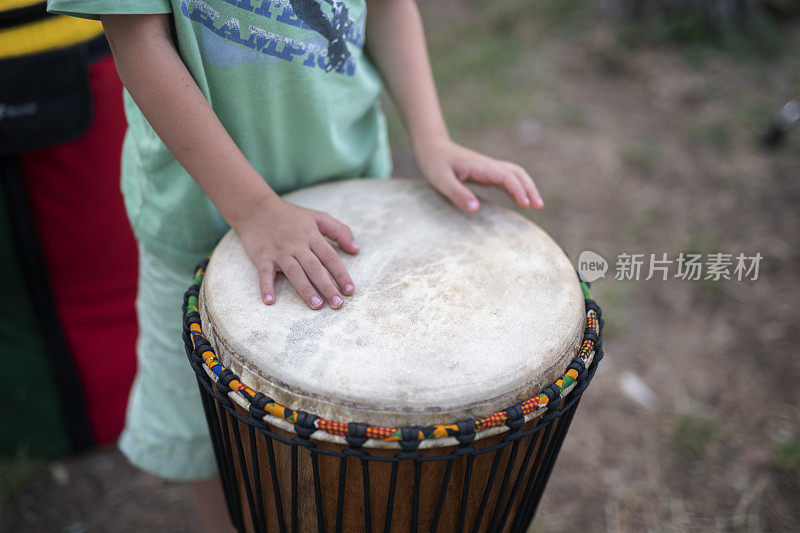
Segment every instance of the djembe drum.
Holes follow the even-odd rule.
[[[310,310],[284,278],[277,283],[277,303],[268,307],[261,302],[256,270],[232,231],[220,242],[207,266],[201,265],[185,300],[184,338],[189,359],[197,375],[231,519],[239,531],[524,531],[531,521],[578,402],[600,359],[600,312],[560,248],[541,229],[518,213],[487,203],[477,214],[464,215],[421,181],[394,179],[338,182],[295,192],[285,197],[290,202],[330,213],[350,226],[362,247],[359,255],[342,257],[357,289],[341,309]]]

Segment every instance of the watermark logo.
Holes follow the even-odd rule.
[[[633,281],[657,279],[665,281],[671,278],[692,281],[719,281],[723,280],[758,281],[760,264],[763,258],[759,252],[751,255],[743,253],[734,254],[721,252],[702,254],[681,252],[676,255],[665,253],[632,253],[624,252],[617,255],[614,267],[614,279],[618,281]],[[609,267],[608,262],[600,255],[587,249],[580,254],[578,262],[578,272],[582,281],[591,282],[604,277]]]
[[[578,260],[578,272],[582,280],[590,283],[604,277],[608,269],[608,262],[600,255],[592,251],[586,250],[581,253]]]

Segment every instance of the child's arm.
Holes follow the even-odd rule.
[[[204,191],[225,219],[238,234],[249,256],[258,269],[262,298],[267,305],[275,302],[274,279],[277,271],[282,271],[304,300],[314,309],[323,306],[318,289],[331,306],[337,308],[343,304],[341,294],[329,277],[330,273],[344,294],[353,294],[353,284],[340,258],[324,236],[336,241],[343,250],[357,254],[358,248],[348,227],[326,214],[292,205],[279,198],[246,159],[221,124],[180,58],[172,40],[169,15],[108,15],[101,18],[122,81],[150,124],[171,152]]]
[[[461,183],[467,180],[486,185],[503,187],[521,208],[533,207],[539,209],[544,205],[531,178],[521,166],[509,162],[496,160],[463,147],[451,141],[441,111],[429,63],[421,18],[414,0],[368,0],[368,10],[366,34],[366,46],[385,80],[393,100],[397,106],[409,132],[417,160],[424,175],[441,192],[464,210],[474,213],[479,207],[478,199]]]

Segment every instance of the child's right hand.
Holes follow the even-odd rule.
[[[261,296],[267,305],[275,302],[274,280],[276,272],[281,271],[312,309],[319,309],[323,303],[320,292],[333,308],[341,307],[344,295],[353,294],[354,286],[340,258],[325,237],[337,242],[344,251],[354,254],[359,250],[348,227],[326,214],[292,205],[280,199],[257,172],[234,143],[181,59],[172,36],[171,18],[168,14],[134,15],[101,15],[106,36],[112,49],[118,73],[137,105],[169,150],[204,191],[223,217],[237,232],[248,255],[258,269]]]
[[[258,272],[261,297],[267,305],[275,302],[274,280],[277,272],[282,272],[311,309],[320,309],[323,303],[320,292],[332,308],[337,309],[343,305],[342,294],[350,296],[354,291],[354,285],[339,256],[325,237],[336,242],[346,253],[357,254],[359,249],[349,228],[326,213],[295,206],[275,196],[251,208],[235,229],[248,255],[257,268]]]

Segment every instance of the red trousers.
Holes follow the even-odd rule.
[[[126,127],[122,104],[122,89],[111,54],[92,64],[89,73],[94,105],[94,117],[88,132],[80,139],[22,155],[19,159],[39,239],[40,247],[49,276],[56,310],[79,376],[95,443],[105,443],[115,440],[122,428],[127,400],[135,369],[135,342],[137,331],[134,303],[138,268],[136,245],[124,209],[119,185],[121,146]]]

